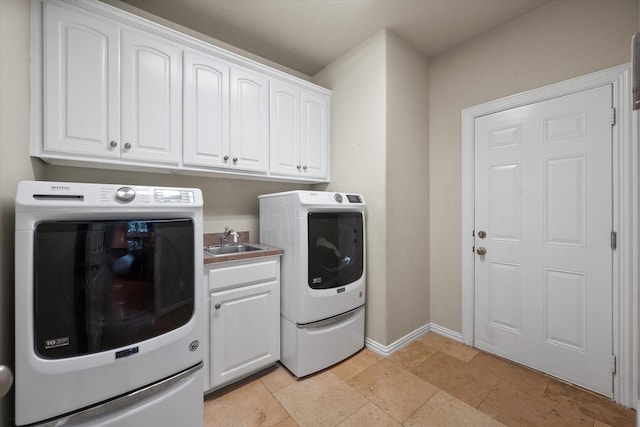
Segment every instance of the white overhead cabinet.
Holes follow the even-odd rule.
[[[288,176],[308,178],[320,178],[328,176],[329,134],[329,98],[318,94],[312,93],[294,85],[273,79],[271,83],[271,126],[270,169],[271,173]]]
[[[32,128],[31,155],[56,164],[138,170],[311,183],[329,181],[329,138],[328,125],[330,91],[95,0],[32,0]]]
[[[54,3],[46,3],[44,18],[44,109],[44,151],[64,153],[71,155],[92,155],[104,157],[120,157],[120,124],[120,71],[119,67],[120,45],[120,29],[113,24],[83,11],[68,10]]]
[[[251,171],[266,173],[268,168],[269,142],[269,80],[265,77],[254,72],[237,67],[231,67],[231,95],[230,99],[231,117],[230,144],[230,155],[231,167]]]
[[[189,52],[185,52],[185,65],[184,166],[212,168],[233,171],[252,171],[266,174],[268,169],[269,119],[269,80],[263,76],[205,55]]]
[[[159,162],[177,165],[180,161],[181,129],[181,50],[172,44],[132,30],[125,30],[84,11],[70,10],[52,2],[45,4],[45,21],[44,88],[45,94],[44,151],[60,152],[72,156],[96,156],[116,159]]]
[[[175,164],[179,164],[181,159],[182,119],[182,51],[180,47],[165,40],[128,30],[124,30],[122,40],[122,131],[121,150],[122,158],[127,159]]]
[[[206,55],[199,54],[192,52],[186,52],[184,58],[185,69],[184,74],[185,86],[184,91],[184,164],[188,166],[198,166],[224,168],[228,167],[229,151],[229,64]]]

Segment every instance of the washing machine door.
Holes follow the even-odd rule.
[[[363,276],[364,258],[363,214],[359,212],[341,212],[335,213],[313,212],[308,214],[308,285],[314,289],[328,289],[344,286],[357,280]]]

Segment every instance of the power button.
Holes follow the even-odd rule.
[[[136,193],[134,189],[130,187],[121,187],[119,188],[118,188],[115,195],[116,199],[124,202],[128,202],[132,201],[135,197]]]

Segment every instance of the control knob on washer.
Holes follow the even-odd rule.
[[[339,203],[342,203],[343,199],[341,194],[337,193],[335,193],[334,196],[335,201]]]
[[[130,187],[120,187],[116,192],[115,197],[119,200],[124,202],[128,202],[132,201],[135,197],[136,193],[134,189]]]

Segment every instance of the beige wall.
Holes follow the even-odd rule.
[[[387,146],[386,183],[387,187],[386,210],[387,249],[386,253],[387,275],[386,300],[387,308],[386,316],[387,328],[386,344],[390,344],[421,327],[429,322],[429,203],[428,112],[429,81],[428,61],[390,31],[387,40]]]
[[[0,363],[13,367],[14,354],[13,345],[14,289],[13,285],[14,267],[13,247],[14,243],[14,205],[15,189],[19,180],[33,179],[34,175],[28,155],[29,127],[29,55],[30,27],[29,2],[22,0],[0,0],[0,245]],[[8,425],[13,407],[13,392],[0,400],[0,425]]]
[[[461,333],[461,248],[460,244],[461,202],[461,159],[461,112],[463,108],[628,62],[630,58],[630,39],[638,27],[638,0],[584,0],[579,2],[573,1],[554,1],[457,49],[431,59],[430,70],[430,99],[430,208],[431,322]]]
[[[380,344],[387,345],[428,323],[429,314],[428,259],[428,81],[428,61],[391,32],[382,30],[315,76],[315,81],[332,89],[332,181],[325,189],[360,192],[364,195],[367,205],[367,307],[366,336]]]
[[[386,49],[387,41],[386,32],[382,31],[376,34],[359,46],[353,49],[314,77],[316,83],[332,89],[331,112],[331,183],[327,186],[318,186],[318,189],[362,193],[367,205],[366,219],[367,257],[367,291],[366,336],[382,344],[386,339],[386,302],[385,295],[387,268],[385,260],[387,243],[386,226],[386,208],[387,192],[385,179],[386,173]]]

